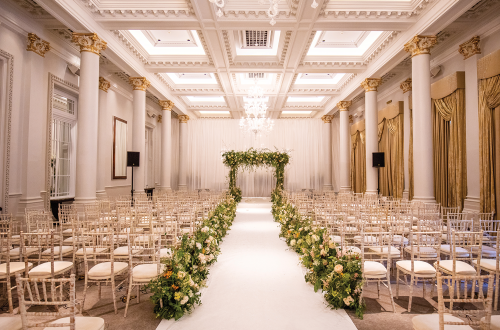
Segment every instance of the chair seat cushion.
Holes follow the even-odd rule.
[[[393,244],[398,245],[402,245],[400,244],[407,245],[409,242],[408,238],[401,235],[393,235]]]
[[[440,330],[439,323],[439,314],[428,314],[426,315],[420,315],[412,317],[413,330]],[[473,328],[467,325],[444,325],[444,330],[472,330]],[[459,318],[449,314],[444,314],[444,318],[445,322],[464,322]]]
[[[364,243],[367,244],[373,244],[378,242],[378,239],[376,237],[368,235],[365,235],[364,238]],[[354,239],[357,242],[361,242],[362,238],[361,236],[355,236]]]
[[[458,260],[456,262],[456,273],[459,275],[468,275],[472,276],[477,274],[476,270],[470,265],[462,261]],[[439,268],[444,271],[448,273],[452,273],[453,271],[453,260],[444,260],[439,262]],[[436,267],[436,262],[435,265]]]
[[[436,274],[436,269],[430,264],[424,261],[416,260],[414,262],[414,272],[415,274],[424,275],[431,275]],[[396,262],[396,266],[401,269],[409,273],[411,272],[411,260],[402,260]]]
[[[88,271],[88,275],[89,279],[99,280],[102,279],[109,279],[111,276],[111,262],[104,262],[94,266]],[[114,262],[114,275],[118,275],[123,272],[128,268],[128,263],[124,262]]]
[[[455,246],[455,255],[459,258],[465,258],[469,256],[469,254],[467,250],[461,247]],[[440,248],[441,252],[445,253],[446,254],[450,254],[451,248],[451,246],[449,245],[441,245]]]
[[[339,243],[340,245],[341,241],[341,236],[334,235],[330,235],[330,240],[334,242],[335,243]]]
[[[25,270],[25,262],[10,262],[10,272],[11,276],[19,272],[21,272]],[[6,276],[6,268],[7,264],[6,263],[2,263],[1,265],[0,263],[0,278],[5,278]],[[32,263],[28,263],[28,269],[32,268],[33,264]],[[0,329],[2,329],[1,326]]]
[[[161,249],[160,250],[160,258],[170,258],[172,255],[172,250],[169,248],[163,248]]]
[[[419,255],[424,257],[433,258],[437,257],[437,253],[435,249],[431,247],[425,246],[421,246],[417,248],[415,245],[413,248],[413,254],[415,255]],[[407,247],[405,247],[404,251],[410,254],[411,254],[411,247],[409,246]]]
[[[489,271],[496,271],[496,259],[480,259],[480,264],[481,268],[485,269]],[[473,260],[473,263],[476,267],[477,265],[477,260]]]
[[[496,248],[491,247],[486,245],[483,245],[482,248],[482,256],[488,258],[495,258],[496,256]],[[477,254],[479,251],[479,247],[477,246],[473,246],[471,249],[473,253],[474,254],[478,255]]]
[[[345,247],[345,249],[346,252],[343,254],[348,255],[357,254],[361,254],[361,249],[357,247],[353,246],[349,246]]]
[[[156,264],[140,264],[142,265],[138,265],[133,268],[133,274],[132,272],[133,281],[140,282],[148,282],[153,279],[154,279],[163,272],[165,268],[165,264],[160,264],[159,271],[158,270],[158,265]]]
[[[385,266],[381,263],[372,261],[365,261],[364,264],[364,276],[369,277],[374,276],[378,277],[383,275],[383,276],[387,275],[387,270]]]
[[[389,251],[389,247],[376,247],[372,248],[369,248],[369,250],[375,252],[375,253],[379,253],[382,255],[387,255]],[[391,256],[399,256],[401,253],[399,249],[393,246],[391,246],[391,248],[390,252]]]
[[[104,253],[108,251],[108,249],[104,247],[99,247],[101,248],[96,247],[95,250],[95,254],[97,254]],[[94,248],[90,247],[87,247],[85,250],[86,254],[89,255],[93,255],[94,253]],[[85,249],[81,248],[76,251],[76,256],[81,257],[85,256],[84,255],[84,250]]]
[[[492,315],[491,317],[491,321],[490,330],[500,330],[500,315]],[[481,322],[483,322],[485,321],[485,317],[483,317],[482,319],[481,317]]]
[[[73,247],[71,246],[62,246],[62,255],[72,254],[71,253],[73,252]],[[54,255],[56,256],[60,254],[61,248],[60,246],[55,246],[54,249]],[[42,253],[43,256],[51,255],[51,250],[50,248],[45,250]]]
[[[29,278],[51,278],[51,262],[46,262],[41,264],[40,264],[29,271]],[[73,262],[65,261],[54,261],[54,275],[58,275],[66,272],[73,268]]]
[[[113,253],[115,257],[118,257],[129,256],[129,250],[128,246],[123,246],[115,249]],[[143,252],[144,250],[144,248],[140,246],[132,246],[132,254],[139,254]]]
[[[133,232],[138,233],[143,233],[144,231],[144,229],[142,228],[134,228],[132,231],[132,228],[125,228],[120,232],[125,233],[129,233]]]
[[[75,330],[105,330],[105,323],[103,318],[97,317],[75,317]],[[71,318],[67,317],[66,318],[62,318],[50,323],[54,324],[69,323]],[[68,330],[71,328],[69,327],[47,327],[43,330]]]
[[[10,250],[9,253],[11,257],[17,257],[18,259],[20,252],[21,248],[19,247],[17,247]],[[36,253],[40,250],[39,249],[35,247],[26,247],[26,253],[28,256]]]
[[[15,315],[17,316],[1,317],[0,318],[0,329],[11,330],[21,330],[22,328],[22,320],[20,315]]]

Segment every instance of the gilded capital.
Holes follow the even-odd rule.
[[[351,115],[349,115],[349,123],[351,123],[352,125],[353,121],[353,116]]]
[[[36,34],[32,33],[28,33],[27,46],[27,51],[32,51],[41,56],[44,57],[46,52],[50,50],[50,43],[38,37]]]
[[[107,43],[103,40],[95,33],[77,33],[73,32],[72,41],[80,47],[80,53],[85,51],[94,53],[99,55],[101,51],[105,50],[107,47]]]
[[[480,36],[474,36],[474,37],[464,43],[462,43],[459,47],[459,53],[463,55],[464,56],[464,60],[476,54],[481,54],[481,50],[479,44],[480,40]]]
[[[352,102],[353,101],[341,101],[337,103],[337,107],[338,107],[340,111],[348,111],[350,106],[351,106]]]
[[[99,77],[99,89],[103,90],[104,92],[108,92],[108,90],[110,87],[110,82],[103,78],[104,77]]]
[[[129,82],[133,87],[134,91],[135,90],[147,91],[145,90],[150,86],[150,82],[144,77],[129,77]]]
[[[325,115],[320,118],[322,119],[324,123],[331,123],[331,122],[333,118],[333,116],[331,115]]]
[[[158,115],[157,120],[158,123],[162,123],[162,115]]]
[[[171,111],[174,105],[174,103],[170,100],[159,100],[159,104],[162,108],[162,110]]]
[[[411,53],[412,57],[423,54],[430,54],[430,50],[433,46],[437,44],[437,36],[426,36],[416,35],[408,42],[404,46],[404,51]]]
[[[409,78],[400,84],[400,88],[404,91],[402,92],[405,93],[412,90],[412,80],[413,79]]]
[[[178,118],[180,123],[187,123],[189,119],[190,119],[188,115],[179,115]]]
[[[377,91],[377,88],[382,82],[381,78],[366,78],[361,84],[361,85],[365,90],[365,92],[373,91]]]

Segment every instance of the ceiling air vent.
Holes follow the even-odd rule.
[[[248,73],[248,78],[251,79],[264,79],[265,77],[265,73]]]
[[[256,31],[246,30],[244,34],[244,38],[243,42],[244,48],[270,48],[271,46],[271,35],[272,35],[271,31]]]

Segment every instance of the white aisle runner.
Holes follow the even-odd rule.
[[[327,307],[321,294],[314,292],[313,287],[305,282],[298,256],[294,251],[288,251],[286,243],[279,239],[279,231],[278,224],[274,222],[271,213],[271,203],[255,203],[255,199],[245,200],[238,205],[236,218],[228,234],[220,246],[221,250],[218,260],[211,268],[207,288],[202,293],[202,305],[196,307],[193,313],[175,321],[163,320],[156,330],[233,330],[248,329],[257,330],[268,329],[273,330],[312,329],[316,330],[329,329],[338,329],[347,330],[356,328],[344,310],[332,310]]]

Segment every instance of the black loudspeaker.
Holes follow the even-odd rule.
[[[375,167],[385,167],[385,157],[384,152],[374,152],[372,155],[372,159],[373,163],[372,166]]]
[[[127,167],[139,167],[140,153],[141,152],[129,152],[131,151],[127,152]]]

